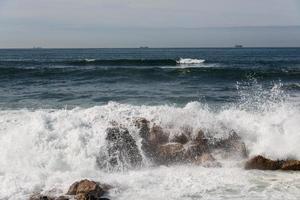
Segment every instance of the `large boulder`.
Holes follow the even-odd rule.
[[[126,128],[119,127],[115,126],[117,127],[107,128],[106,133],[106,143],[107,141],[106,148],[107,154],[102,155],[98,158],[97,162],[101,168],[105,168],[112,169],[137,167],[141,166],[142,162],[142,157],[138,148],[135,141]]]
[[[280,161],[280,160],[275,161],[270,159],[268,159],[260,155],[252,158],[248,161],[247,161],[245,165],[245,169],[251,169],[268,170],[277,170],[281,169],[282,166],[284,161]]]
[[[98,200],[102,199],[103,196],[111,187],[107,185],[101,185],[100,183],[93,181],[85,179],[74,183],[71,185],[67,193],[67,195],[75,195],[75,199],[78,200]]]

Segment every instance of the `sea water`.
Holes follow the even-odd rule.
[[[185,126],[201,129],[216,138],[226,137],[227,130],[233,130],[241,136],[251,156],[260,154],[273,159],[300,158],[300,48],[256,48],[181,49],[153,49],[20,49],[0,50],[0,199],[28,199],[31,194],[38,192],[63,194],[74,181],[87,178],[113,185],[109,195],[113,199],[300,199],[300,173],[294,172],[243,170],[245,160],[232,158],[220,160],[222,168],[207,168],[184,163],[168,166],[156,166],[143,154],[142,166],[136,169],[125,169],[121,171],[109,171],[98,168],[99,154],[105,147],[105,130],[113,122],[126,127],[141,149],[141,139],[133,122],[137,117],[142,117],[174,133]]]

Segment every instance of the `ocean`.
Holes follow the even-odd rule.
[[[245,170],[243,166],[245,161],[237,158],[219,158],[222,168],[210,168],[182,163],[171,165],[155,165],[143,153],[141,138],[133,121],[138,118],[146,118],[153,125],[158,125],[172,134],[179,131],[184,127],[203,130],[206,136],[217,138],[228,137],[228,130],[236,132],[243,139],[250,156],[261,155],[274,159],[300,158],[300,48],[145,48],[129,49],[0,49],[0,199],[6,200],[27,199],[35,192],[48,192],[65,193],[73,181],[88,178],[115,186],[109,194],[111,199],[187,199],[223,199],[300,199],[300,173],[293,172]],[[142,155],[142,166],[132,169],[123,166],[121,170],[109,170],[100,168],[99,163],[107,162],[98,157],[106,148],[106,129],[113,124],[118,124],[127,129],[137,145]]]

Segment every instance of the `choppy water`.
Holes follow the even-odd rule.
[[[139,146],[141,141],[137,130],[132,121],[137,117],[144,117],[156,124],[174,131],[184,126],[200,128],[216,137],[226,137],[226,130],[233,130],[241,136],[251,155],[261,154],[276,159],[293,158],[300,159],[300,49],[295,48],[265,49],[242,49],[71,49],[0,50],[0,199],[25,199],[35,191],[45,191],[60,187],[64,193],[73,181],[83,178],[90,178],[116,186],[110,194],[113,199],[300,199],[300,174],[296,172],[280,172],[244,171],[243,160],[221,160],[223,168],[206,168],[183,163],[175,166],[154,166],[144,155],[141,169],[110,172],[99,169],[96,160],[105,142],[105,129],[114,121],[127,127]]]

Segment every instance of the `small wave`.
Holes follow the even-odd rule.
[[[205,62],[206,61],[202,59],[198,59],[184,58],[179,58],[181,59],[177,61],[177,64],[200,64]]]
[[[89,62],[93,62],[97,60],[95,59],[84,59],[84,61]]]
[[[283,86],[284,89],[291,90],[300,90],[300,83],[293,83]]]

